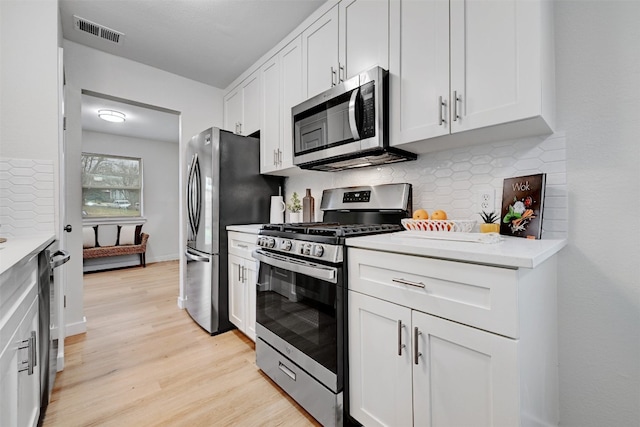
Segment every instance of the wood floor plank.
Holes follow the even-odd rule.
[[[58,374],[51,400],[43,423],[43,427],[95,426],[320,426],[317,422],[255,366],[255,345],[246,337],[236,330],[212,337],[193,322],[186,312],[176,307],[179,268],[178,262],[151,263],[145,268],[132,268],[84,275],[85,312],[87,319],[87,333],[65,339],[65,369]]]

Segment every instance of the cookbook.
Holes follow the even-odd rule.
[[[523,176],[504,179],[501,214],[500,229],[500,234],[504,235],[534,239],[540,239],[542,232],[542,222],[546,180],[546,174],[542,173],[533,175]]]

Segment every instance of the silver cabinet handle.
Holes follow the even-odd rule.
[[[336,85],[336,71],[332,65],[331,67],[331,85],[332,87]]]
[[[27,349],[27,360],[21,363],[27,363],[27,367],[17,370],[20,372],[27,371],[28,375],[33,375],[34,371],[34,367],[37,366],[37,340],[35,331],[31,331],[30,337],[27,340],[23,340],[19,349]]]
[[[281,166],[282,164],[282,152],[279,148],[277,149],[278,155],[278,165]]]
[[[237,244],[237,247],[244,249],[247,249],[248,247],[248,245],[242,244]]]
[[[404,325],[403,325],[401,320],[398,320],[397,324],[398,328],[398,334],[397,332],[398,338],[398,356],[402,356],[402,349],[406,347],[406,345],[402,344],[402,329],[406,326]]]
[[[345,78],[345,69],[344,65],[339,64],[339,82],[344,82]]]
[[[296,374],[287,367],[281,362],[279,362],[279,369],[294,381],[296,381]]]
[[[423,353],[419,352],[418,343],[419,335],[423,334],[419,331],[418,327],[414,327],[413,341],[414,359],[414,364],[417,365],[419,364],[419,357],[423,355],[421,354]]]
[[[411,286],[421,288],[425,288],[425,284],[421,282],[412,282],[404,279],[398,278],[393,278],[392,281],[393,282],[397,283]]]
[[[277,165],[276,158],[276,151],[274,148],[273,153],[273,165],[275,166]]]
[[[454,107],[452,116],[453,120],[453,121],[457,121],[460,117],[458,114],[458,102],[461,101],[461,97],[457,96],[457,91],[453,91],[453,99]]]
[[[245,284],[247,281],[247,277],[246,272],[247,270],[245,266],[243,266],[242,269],[242,280]]]
[[[438,100],[439,120],[439,125],[443,125],[445,122],[443,110],[445,108],[445,104],[443,101],[442,95],[441,97],[440,95]]]

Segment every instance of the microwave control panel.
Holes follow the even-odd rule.
[[[362,128],[360,137],[361,139],[373,137],[375,136],[375,87],[373,81],[360,86],[360,96],[362,100]]]

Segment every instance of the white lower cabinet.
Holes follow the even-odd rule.
[[[228,232],[229,250],[228,269],[229,291],[229,320],[242,332],[255,342],[256,334],[255,329],[256,317],[256,289],[257,277],[256,260],[251,257],[251,253],[255,247],[256,236],[248,233]]]
[[[7,314],[0,317],[0,427],[36,427],[40,411],[40,367],[38,363],[39,336],[37,270],[37,256],[27,263],[14,267],[2,276],[0,285],[0,303],[0,313]]]
[[[555,291],[555,257],[534,269],[516,269],[449,261],[425,257],[349,248],[349,282],[348,307],[350,415],[365,426],[499,426],[558,425],[557,333]]]

